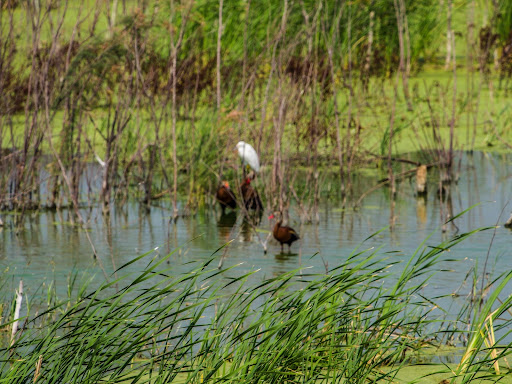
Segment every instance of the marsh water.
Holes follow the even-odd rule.
[[[320,273],[343,262],[356,249],[381,248],[377,251],[389,260],[400,262],[392,268],[398,272],[425,239],[425,246],[434,246],[453,236],[482,227],[500,224],[499,228],[476,233],[445,255],[454,261],[442,262],[437,268],[449,271],[436,274],[425,289],[427,297],[453,293],[462,286],[461,292],[468,292],[470,282],[464,283],[468,271],[477,264],[481,274],[487,259],[486,272],[495,275],[512,269],[512,255],[510,251],[512,232],[502,225],[508,218],[512,209],[512,177],[511,156],[505,155],[477,153],[472,155],[462,154],[458,182],[451,185],[449,198],[443,201],[437,196],[438,181],[433,175],[429,182],[426,198],[415,197],[413,178],[399,181],[395,203],[391,204],[388,187],[377,188],[362,200],[358,209],[342,209],[341,202],[323,198],[320,204],[317,222],[301,223],[297,206],[291,205],[289,224],[300,233],[301,240],[292,245],[291,253],[281,253],[279,244],[272,239],[268,241],[268,252],[264,253],[262,243],[266,241],[271,225],[265,212],[257,228],[245,225],[239,211],[222,216],[219,209],[206,209],[193,216],[180,218],[175,224],[169,220],[172,212],[170,200],[161,200],[147,212],[136,202],[127,203],[120,207],[114,206],[110,216],[103,216],[99,208],[83,212],[90,219],[89,240],[84,231],[70,225],[70,211],[41,211],[30,213],[21,229],[14,228],[12,215],[2,214],[5,225],[0,230],[0,262],[5,277],[9,277],[14,287],[21,278],[29,295],[53,283],[61,294],[65,293],[68,277],[76,271],[81,276],[92,276],[99,282],[119,267],[141,254],[156,249],[157,254],[164,255],[174,250],[170,260],[176,273],[190,269],[190,261],[207,261],[217,249],[232,239],[230,245],[212,256],[218,261],[222,257],[224,267],[238,265],[232,274],[258,270],[255,278],[271,277],[299,268]],[[378,183],[378,177],[362,177],[354,177],[354,195],[359,196],[368,191]],[[448,215],[454,216],[477,203],[481,203],[449,224],[442,226]],[[130,265],[131,270],[142,269],[148,263],[146,259]],[[94,260],[91,242],[100,258]],[[391,217],[394,222],[393,228],[389,227]],[[377,235],[365,241],[371,235],[379,231]]]

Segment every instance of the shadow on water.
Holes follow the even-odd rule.
[[[232,212],[221,214],[217,222],[217,226],[220,228],[226,228],[230,229],[235,225],[237,218],[237,214],[234,210]]]
[[[280,252],[274,255],[275,256],[275,260],[279,262],[286,262],[293,258],[297,257],[300,255],[298,253],[294,253],[293,251],[288,252],[284,251],[285,252]]]
[[[223,239],[226,243],[229,241],[232,234],[233,227],[235,226],[237,219],[237,212],[232,211],[228,213],[221,214],[217,222],[218,233],[219,239]]]
[[[273,255],[273,261],[274,265],[272,269],[272,273],[275,278],[280,275],[288,272],[291,270],[295,270],[301,267],[300,261],[300,257],[298,253],[294,253],[293,250],[289,253],[287,251],[281,252],[279,246],[271,245],[270,250],[270,255]]]
[[[249,213],[241,212],[238,214],[242,215],[242,222],[240,230],[241,235],[244,242],[249,243],[258,240],[254,237],[257,235],[258,227],[260,226],[261,222],[262,213],[256,213],[251,212]]]

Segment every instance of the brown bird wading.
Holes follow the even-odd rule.
[[[222,209],[222,214],[224,214],[226,206],[232,209],[235,209],[237,205],[237,202],[233,193],[229,186],[228,181],[223,181],[217,190],[216,194],[216,198],[218,201]]]
[[[256,189],[251,186],[251,178],[247,177],[241,186],[241,193],[245,206],[247,210],[251,210],[262,211],[263,209],[263,205]]]
[[[289,250],[290,251],[291,244],[300,238],[297,232],[293,228],[286,226],[282,226],[282,220],[283,222],[282,215],[281,216],[274,226],[273,231],[273,235],[276,240],[280,242],[281,246],[281,252],[283,252],[283,244],[288,244]],[[269,220],[276,218],[273,214],[269,216]]]

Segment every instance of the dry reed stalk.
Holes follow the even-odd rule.
[[[496,375],[500,375],[500,371],[497,351],[494,347],[496,343],[493,324],[492,317],[494,313],[489,315],[485,324],[486,335],[483,334],[483,331],[481,331],[485,344],[488,349],[491,349],[490,354],[492,359],[494,360],[493,365]]]
[[[388,155],[388,161],[387,163],[390,186],[391,200],[394,200],[396,193],[396,188],[394,175],[392,167],[392,146],[393,142],[394,128],[396,109],[397,90],[398,78],[398,70],[397,72],[395,86],[395,90],[392,105],[389,123],[389,132]]]
[[[336,50],[336,37],[338,34],[340,21],[342,14],[343,7],[340,7],[332,33],[330,39],[327,35],[327,33],[324,26],[324,34],[326,42],[328,54],[331,83],[335,119],[336,137],[336,142],[337,156],[339,165],[339,169],[341,192],[342,197],[345,197],[346,193],[345,184],[345,176],[342,141],[341,136],[341,131],[340,114],[337,99],[337,94],[335,68],[333,54]]]
[[[266,118],[268,103],[270,95],[270,88],[272,81],[274,72],[276,71],[276,52],[279,39],[276,39],[272,50],[271,63],[271,67],[269,73],[265,90],[265,94],[264,99],[262,103],[261,110],[261,118],[259,130],[257,146],[256,149],[257,153],[261,153],[261,144],[263,139],[263,135]]]
[[[12,125],[13,103],[6,97],[0,97],[0,175],[0,209],[4,209],[12,204],[12,200],[9,190],[10,179],[16,167],[14,159],[15,147]],[[0,11],[0,94],[4,95],[8,93],[8,84],[7,80],[10,73],[14,71],[13,63],[16,49],[14,31],[14,6]],[[10,153],[4,151],[4,134],[6,139],[10,132],[11,140],[11,149]],[[13,158],[12,160],[13,166],[9,167],[9,157]],[[0,217],[0,226],[4,225]],[[6,142],[5,148],[8,147]]]
[[[176,223],[178,217],[177,198],[177,184],[178,172],[177,149],[177,136],[176,132],[177,108],[177,59],[183,40],[185,30],[194,1],[191,0],[188,7],[185,8],[185,13],[179,29],[177,39],[173,28],[169,28],[170,39],[171,43],[171,59],[170,74],[172,81],[171,125],[173,152],[172,156],[173,168],[173,219]],[[174,1],[171,0],[171,10],[169,23],[173,26],[175,13],[174,5]]]
[[[312,153],[312,168],[311,172],[314,181],[313,190],[313,210],[318,218],[319,183],[318,185],[318,146],[322,135],[318,116],[321,114],[321,101],[317,101],[317,93],[319,70],[320,61],[318,51],[314,50],[313,37],[319,35],[320,24],[319,22],[320,14],[323,8],[323,1],[319,2],[316,9],[314,11],[315,13],[310,23],[310,16],[307,12],[303,1],[301,0],[301,5],[304,21],[306,25],[306,31],[308,48],[306,57],[304,61],[308,67],[308,72],[305,79],[304,90],[309,88],[312,107],[311,110],[312,115],[308,127],[308,135],[310,139],[308,145],[311,149],[308,153],[308,165],[311,165],[310,161],[310,154]],[[298,89],[295,92],[297,93],[295,109],[296,120],[300,120],[301,110],[300,112],[301,103],[306,104],[300,95],[302,90]],[[301,207],[303,213],[300,217],[304,217],[305,211],[294,189],[292,193]],[[300,145],[299,140],[301,134],[297,134],[297,149]],[[308,177],[306,185],[306,189],[310,189],[309,184],[310,178]],[[293,182],[288,184],[290,191],[293,187]],[[302,84],[301,79],[299,79],[298,84]],[[320,80],[324,83],[325,79]],[[322,88],[326,85],[321,84]]]
[[[410,76],[411,68],[411,48],[410,39],[409,26],[406,8],[405,0],[399,0],[399,5],[403,20],[404,30],[405,47],[406,53],[405,78],[406,81],[407,91],[409,94],[408,87],[408,80]]]
[[[216,76],[217,80],[216,86],[217,96],[217,110],[220,115],[221,101],[221,40],[223,28],[222,20],[223,8],[223,0],[219,0],[218,23],[217,46]]]
[[[154,197],[152,191],[155,166],[157,152],[160,151],[161,162],[163,159],[160,142],[160,129],[166,115],[166,107],[169,101],[169,95],[165,96],[160,106],[160,116],[157,112],[157,101],[153,92],[149,88],[143,72],[141,66],[144,54],[143,47],[148,46],[147,33],[145,40],[139,41],[138,34],[134,33],[135,37],[134,52],[136,72],[136,78],[138,86],[135,89],[135,101],[137,106],[136,117],[137,130],[140,131],[141,120],[140,115],[140,110],[142,107],[142,98],[146,97],[154,130],[154,140],[144,145],[141,140],[138,143],[137,157],[139,161],[139,165],[143,175],[144,195],[142,202],[147,210],[149,210],[151,202]],[[164,178],[167,182],[168,190],[171,191],[171,185],[164,167],[162,167]],[[144,162],[144,152],[148,151],[148,160]]]
[[[238,110],[243,113],[243,118],[238,121],[238,136],[242,138],[242,127],[245,126],[247,127],[249,123],[247,111],[245,111],[246,107],[246,96],[248,84],[247,82],[248,50],[248,38],[249,14],[251,7],[251,0],[248,0],[246,4],[245,11],[244,29],[243,36],[243,50],[242,69],[242,73],[240,98],[238,104]],[[195,111],[197,90],[194,95],[194,106],[193,110],[194,112],[193,116],[195,115]],[[196,86],[197,88],[197,81]],[[190,120],[193,121],[194,119]]]
[[[453,161],[454,153],[453,155],[454,147],[454,129],[456,117],[457,97],[457,80],[456,59],[455,36],[452,30],[452,44],[453,48],[452,52],[453,76],[453,83],[452,106],[452,111],[450,123],[449,156],[447,161],[448,165],[449,178],[452,180],[452,175],[453,171],[452,169]],[[451,0],[448,0],[450,4],[451,4]]]
[[[34,374],[33,383],[36,383],[38,379],[41,374],[41,368],[43,359],[43,355],[39,355],[39,358],[36,364],[36,369]]]
[[[452,0],[447,0],[447,19],[446,42],[446,51],[445,64],[444,69],[449,71],[451,65],[456,65],[451,63],[452,57],[452,51],[456,46],[452,45],[453,41],[452,34],[454,33],[452,29],[452,12],[453,4]]]
[[[467,45],[466,50],[467,54],[466,61],[466,70],[467,98],[470,100],[467,108],[466,147],[470,148],[470,138],[471,115],[473,112],[473,101],[474,79],[474,70],[473,65],[474,57],[473,59],[475,43],[474,39],[475,5],[475,0],[472,0],[468,7],[467,34],[466,32]]]
[[[363,83],[363,90],[367,93],[370,79],[370,75],[371,61],[373,44],[374,34],[374,23],[375,13],[373,10],[369,12],[369,27],[367,47],[366,53],[366,57],[363,69],[363,75],[362,79]]]
[[[352,73],[352,12],[351,2],[347,3],[348,9],[347,36],[348,81],[348,105],[346,125],[346,133],[344,141],[345,145],[346,163],[347,170],[346,171],[346,190],[351,191],[351,179],[352,157],[353,145],[351,131],[352,113],[354,92],[353,88]]]
[[[111,0],[107,0],[105,1],[106,5],[107,19],[109,27],[109,38],[112,38],[114,34],[115,22],[116,22],[118,5],[118,0],[113,0],[113,3],[111,8],[110,5]]]
[[[405,31],[405,23],[406,15],[405,4],[402,2],[405,0],[399,0],[400,4],[395,0],[393,0],[394,5],[397,24],[399,41],[399,50],[400,54],[399,63],[398,73],[402,73],[402,83],[404,96],[406,100],[408,110],[412,112],[413,108],[412,103],[410,97],[408,85],[408,74],[405,62],[405,39],[404,35]]]

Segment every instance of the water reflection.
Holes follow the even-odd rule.
[[[236,223],[237,219],[237,213],[234,211],[228,212],[230,213],[221,214],[217,222],[218,234],[219,238],[226,243],[231,239],[232,231],[233,228]]]
[[[418,195],[416,198],[416,206],[417,224],[418,228],[422,230],[426,228],[425,227],[427,222],[427,198],[426,194],[421,194],[423,195]]]
[[[234,210],[232,212],[221,214],[217,222],[217,226],[220,228],[226,228],[230,229],[231,228],[235,225],[237,218],[237,214]]]
[[[254,228],[254,224],[251,221],[244,218],[242,222],[241,230],[241,234],[244,242],[249,243],[253,241]]]
[[[273,276],[276,277],[283,274],[300,267],[299,258],[299,253],[294,253],[280,252],[280,250],[274,254],[275,265],[273,268]]]

